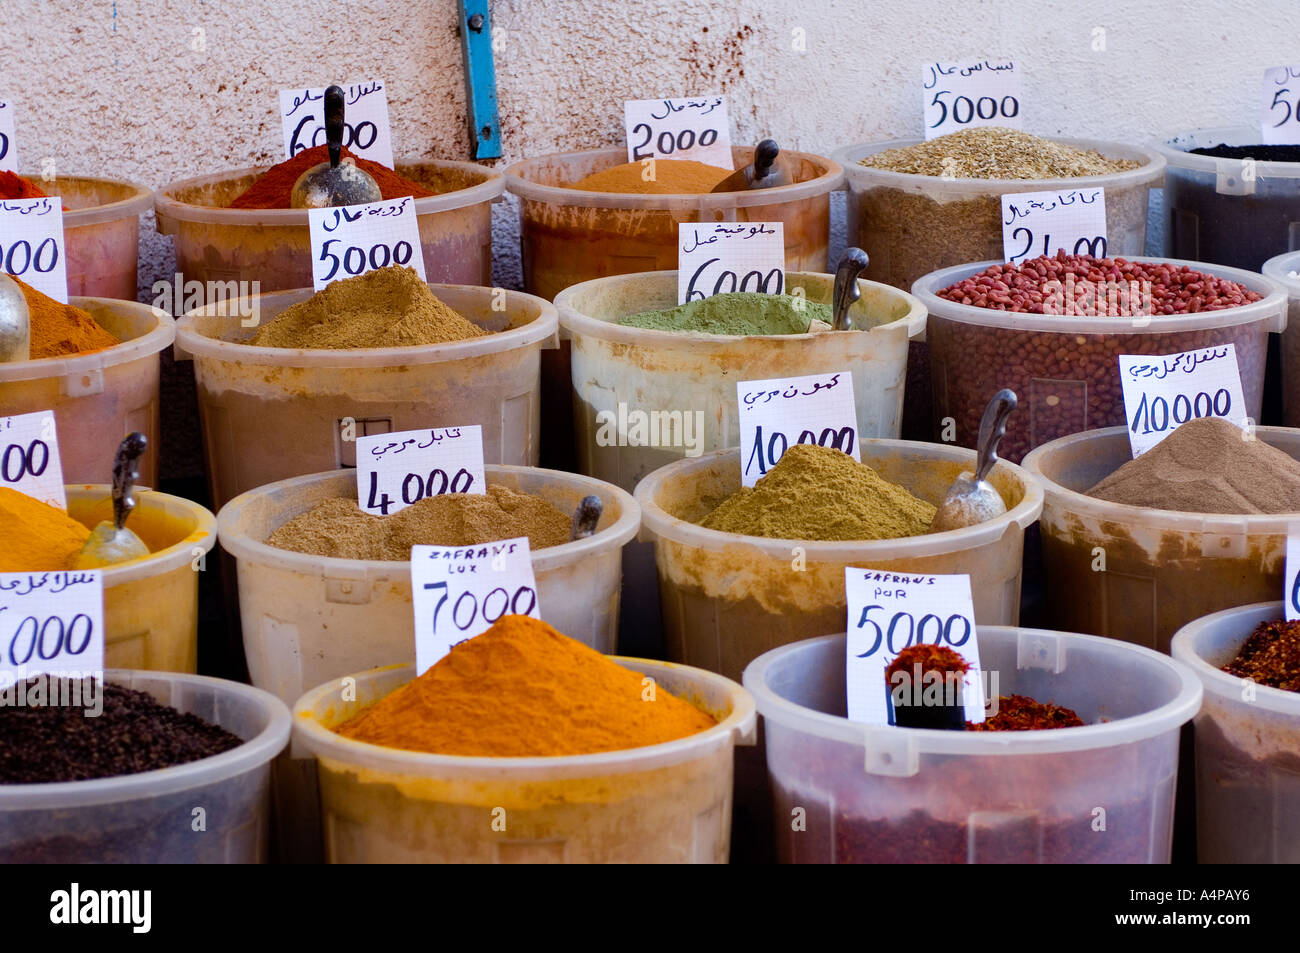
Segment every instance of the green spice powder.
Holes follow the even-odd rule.
[[[873,469],[832,448],[799,443],[789,448],[775,466],[750,488],[742,488],[730,496],[699,523],[707,528],[749,536],[819,541],[876,540],[909,537],[927,533],[937,507],[914,496],[902,486],[884,480]]]
[[[670,309],[644,312],[621,318],[618,324],[654,330],[696,332],[737,336],[797,334],[807,333],[812,318],[831,323],[831,306],[788,295],[775,295],[752,292],[735,292],[717,295]]]

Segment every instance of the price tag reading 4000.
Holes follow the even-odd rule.
[[[482,429],[480,425],[382,434],[357,437],[357,468],[358,504],[367,512],[382,515],[391,515],[427,497],[453,493],[486,494],[486,485],[482,446]]]
[[[1139,355],[1120,355],[1118,359],[1131,448],[1135,458],[1153,447],[1179,426],[1193,419],[1211,416],[1222,417],[1244,429],[1248,423],[1235,345],[1228,343],[1215,347],[1163,356]]]
[[[0,672],[17,679],[44,673],[99,673],[104,669],[103,587],[101,570],[79,570],[70,572],[0,573]]]
[[[320,291],[331,282],[393,265],[404,265],[414,269],[422,281],[427,281],[413,197],[408,196],[364,205],[312,209],[308,211],[313,261],[314,290]]]
[[[726,97],[717,95],[690,99],[668,99],[625,101],[625,122],[629,162],[635,162],[650,158],[692,160],[730,170],[734,168],[731,149]]]
[[[422,673],[448,653],[452,647],[485,631],[504,615],[518,614],[540,619],[536,585],[527,536],[475,546],[457,547],[413,546],[411,557],[412,590],[415,621],[417,675]]]
[[[394,166],[386,91],[383,82],[373,81],[343,86],[346,115],[342,145],[356,155],[382,164],[389,168]],[[325,144],[323,97],[325,87],[316,88],[280,90],[279,97],[286,158],[290,158],[306,149]]]
[[[783,222],[769,223],[679,223],[678,303],[683,304],[724,293],[741,292],[780,294],[784,291],[785,248]]]
[[[885,670],[903,649],[918,643],[951,647],[971,666],[965,677],[962,694],[966,720],[979,723],[986,716],[969,575],[915,575],[846,566],[847,626],[847,683],[848,716],[850,720],[879,725],[890,724],[890,686],[886,683]],[[923,683],[891,687],[920,694],[928,687]]]
[[[1021,85],[1019,72],[1014,61],[985,61],[950,63],[927,63],[922,66],[923,101],[925,136],[927,140],[968,128],[986,126],[1020,128]]]

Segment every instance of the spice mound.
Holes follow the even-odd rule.
[[[327,145],[320,145],[309,148],[270,168],[230,203],[229,208],[246,209],[287,209],[291,207],[291,197],[294,184],[305,171],[321,163],[329,161]],[[430,196],[434,193],[379,163],[356,156],[344,147],[341,158],[351,158],[360,169],[370,174],[378,186],[384,200],[409,196],[420,198]]]
[[[626,163],[595,172],[567,186],[583,191],[641,194],[696,194],[709,192],[733,171],[690,160],[656,159],[652,167],[639,161]]]
[[[1054,256],[1041,256],[1018,264],[1000,263],[934,293],[938,297],[956,303],[994,310],[1043,314],[1073,314],[1130,319],[1132,313],[1149,313],[1157,316],[1215,311],[1259,301],[1262,296],[1238,283],[1183,266],[1132,261],[1122,258],[1097,258],[1087,255],[1066,255],[1062,249]],[[1132,288],[1136,283],[1141,301],[1130,303],[1131,314],[1107,315],[1107,288]],[[1144,282],[1150,285],[1150,302],[1146,301]]]
[[[24,572],[57,571],[71,569],[90,532],[88,528],[56,507],[7,487],[0,488],[0,572]]]
[[[621,750],[673,741],[715,726],[715,718],[582,644],[529,617],[507,615],[482,634],[452,648],[449,654],[421,675],[335,729],[342,736],[386,747],[448,755],[502,757],[569,756]]]
[[[1085,722],[1071,709],[1049,703],[1039,702],[1025,695],[1013,694],[1009,696],[999,696],[997,713],[981,722],[967,722],[967,731],[1009,731],[1042,730],[1084,726]]]
[[[1276,144],[1230,145],[1221,143],[1214,146],[1194,148],[1188,151],[1192,154],[1219,158],[1240,159],[1252,158],[1257,161],[1276,162],[1300,162],[1300,144]]]
[[[807,333],[814,319],[830,324],[832,316],[831,306],[787,295],[775,295],[752,292],[731,292],[717,295],[664,310],[642,312],[619,319],[619,325],[656,330],[742,336],[798,334]]]
[[[937,507],[916,497],[901,486],[884,480],[872,469],[838,450],[809,444],[797,444],[789,448],[774,467],[751,487],[741,487],[698,523],[706,528],[749,536],[820,541],[896,539],[926,533]]]
[[[34,360],[99,351],[121,343],[118,338],[101,326],[88,311],[61,302],[14,278],[25,297],[29,311],[30,333],[30,358]]]
[[[885,671],[886,682],[890,683],[896,673],[912,674],[915,666],[919,666],[920,673],[936,672],[942,675],[953,674],[963,674],[969,672],[969,664],[958,652],[946,646],[918,643],[904,648],[887,667]]]
[[[1181,512],[1231,514],[1272,514],[1300,512],[1300,461],[1258,439],[1248,439],[1248,434],[1223,418],[1207,417],[1188,421],[1140,457],[1130,460],[1085,492],[1087,496],[1116,503]]]
[[[48,193],[29,180],[9,171],[0,171],[0,199],[6,200],[48,197]]]
[[[308,299],[290,307],[263,326],[246,342],[254,346],[315,349],[338,349],[404,347],[452,342],[490,335],[437,298],[412,268],[391,266],[332,283]]]
[[[24,784],[75,781],[122,776],[189,763],[233,749],[243,743],[240,738],[195,716],[160,703],[147,693],[95,680],[37,676],[0,692],[5,704],[0,705],[0,784]],[[93,713],[102,701],[102,712]]]
[[[1300,692],[1300,621],[1279,621],[1260,623],[1242,645],[1235,657],[1221,668],[1224,672],[1242,678],[1249,678],[1258,684],[1293,692]]]
[[[1140,160],[1108,158],[1095,150],[1078,148],[1005,127],[982,127],[963,130],[910,146],[880,151],[860,160],[861,165],[888,171],[921,175],[971,179],[1053,179],[1103,175],[1137,168],[1143,164]]]
[[[267,540],[268,545],[307,554],[361,560],[408,561],[412,545],[468,546],[527,536],[531,551],[560,545],[570,540],[572,518],[541,498],[492,484],[485,494],[450,494],[428,497],[387,517],[364,512],[351,498],[324,499],[307,512],[280,526]]]

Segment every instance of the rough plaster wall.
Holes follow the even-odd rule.
[[[1262,67],[1298,61],[1291,31],[1268,26],[1291,22],[1295,0],[1165,0],[1076,2],[795,0],[493,0],[504,158],[497,165],[528,156],[622,143],[621,101],[631,98],[724,92],[730,95],[734,141],[751,143],[769,133],[791,147],[824,153],[849,143],[921,135],[919,64],[930,59],[1014,55],[1025,69],[1025,126],[1032,132],[1142,141],[1196,127],[1256,121]],[[92,0],[0,0],[0,97],[16,101],[20,149],[29,170],[51,156],[64,172],[130,178],[156,188],[176,179],[278,160],[283,145],[275,110],[279,88],[376,77],[388,82],[395,151],[399,156],[469,158],[456,4],[451,0],[411,3],[398,0]],[[520,285],[515,205],[508,201],[494,208],[497,284]],[[169,240],[154,234],[150,215],[141,238],[140,292],[175,269]],[[167,436],[167,463],[178,476],[201,472],[192,425]],[[193,413],[188,375],[167,369],[165,401],[182,419]],[[833,204],[832,256],[843,243],[843,200]],[[806,51],[792,48],[796,27],[806,32]],[[1105,50],[1094,50],[1094,28],[1105,30]],[[320,39],[331,36],[327,63]]]

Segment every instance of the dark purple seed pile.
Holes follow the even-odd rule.
[[[16,688],[6,690],[8,704],[0,708],[0,784],[48,783],[116,777],[183,764],[225,752],[243,743],[240,738],[193,715],[159,703],[149,694],[106,683],[102,688],[103,711],[98,716],[86,717],[87,706],[15,705]],[[73,698],[67,680],[49,679],[46,697]],[[29,691],[41,675],[27,681]],[[88,690],[80,698],[94,699]]]

